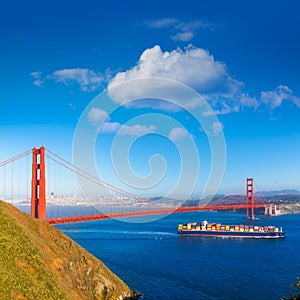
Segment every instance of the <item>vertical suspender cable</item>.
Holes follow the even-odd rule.
[[[29,197],[28,193],[29,189],[29,158],[28,160],[29,155],[27,155],[26,158],[26,213],[28,213],[31,211],[27,208],[29,208]]]
[[[3,166],[4,174],[3,187],[3,191],[4,195],[3,196],[3,200],[6,200],[6,165]]]
[[[19,197],[19,201],[23,202],[22,201],[22,197],[23,197],[21,190],[21,186],[22,170],[22,159],[20,159],[19,164],[19,176],[18,181],[19,179],[19,185],[18,189],[19,189],[18,193]]]
[[[12,195],[11,193],[12,203],[14,200],[14,177],[13,179],[14,175],[14,163],[12,160],[11,166],[12,164],[12,169],[11,173],[12,171],[11,178],[11,186],[12,184],[11,189],[11,191]]]

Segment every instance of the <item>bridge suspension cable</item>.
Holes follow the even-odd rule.
[[[10,203],[17,207],[24,212],[29,213],[30,211],[30,171],[30,162],[29,157],[33,150],[28,150],[20,154],[12,157],[4,161],[0,162],[0,199]]]
[[[49,153],[55,157],[51,157],[51,156],[46,154],[47,157],[65,168],[79,176],[80,176],[96,184],[98,184],[104,187],[110,191],[113,192],[119,193],[127,197],[137,200],[145,202],[149,202],[148,199],[137,196],[131,193],[125,191],[113,186],[110,184],[89,173],[73,164],[69,162],[50,150],[46,148],[44,149]]]
[[[3,166],[13,162],[22,158],[27,155],[31,154],[32,152],[31,148],[30,150],[28,150],[23,153],[13,157],[9,159],[2,162],[0,162],[0,167],[4,167]]]

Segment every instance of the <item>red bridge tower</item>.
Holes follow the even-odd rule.
[[[36,218],[46,220],[46,195],[45,172],[45,149],[46,148],[42,147],[38,149],[34,148],[32,151],[33,156],[32,167],[32,184],[31,205],[31,215]]]
[[[254,191],[253,182],[253,178],[247,178],[246,181],[246,206],[247,204],[246,211],[246,215],[247,219],[254,219],[254,205],[255,207],[254,198]]]

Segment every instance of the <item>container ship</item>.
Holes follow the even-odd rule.
[[[262,226],[242,225],[244,224],[236,225],[226,225],[214,223],[209,223],[205,220],[203,220],[202,223],[187,223],[178,225],[178,234],[201,236],[218,237],[226,237],[249,238],[283,238],[285,233],[281,227],[269,226]]]

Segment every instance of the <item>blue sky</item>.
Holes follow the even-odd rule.
[[[107,88],[131,79],[147,77],[163,77],[182,82],[202,95],[214,111],[219,123],[214,125],[213,136],[223,129],[227,149],[226,168],[219,192],[233,193],[247,177],[254,177],[260,190],[291,188],[300,189],[300,87],[299,82],[300,60],[300,20],[298,16],[300,4],[296,1],[153,1],[142,4],[138,1],[83,1],[52,1],[44,4],[39,1],[12,1],[1,4],[0,15],[0,72],[1,86],[0,90],[1,108],[0,133],[1,144],[0,161],[33,147],[44,145],[67,159],[72,160],[72,146],[74,131],[81,114],[96,96]],[[190,99],[183,99],[180,103],[187,109],[187,113],[145,100],[122,109],[107,119],[106,131],[97,139],[96,158],[101,176],[107,181],[134,192],[157,195],[167,193],[180,170],[180,154],[172,142],[182,142],[190,137],[196,144],[200,158],[199,180],[193,194],[201,194],[209,175],[211,159],[207,137],[196,122],[191,121],[189,113],[195,113],[200,104]],[[129,156],[132,169],[141,177],[149,175],[149,158],[158,152],[164,157],[169,168],[164,179],[151,191],[140,191],[129,187],[118,179],[109,160],[113,138],[121,127],[128,138],[145,136],[137,141]],[[136,119],[127,124],[130,118],[159,112],[177,120],[190,134],[177,125],[164,137],[159,138],[159,126],[147,120]],[[90,120],[101,121],[105,115],[105,109],[98,107],[90,115]],[[132,96],[128,91],[121,91],[122,95],[114,95],[113,103],[120,105],[123,97]],[[145,85],[137,86],[136,93],[150,89]]]

